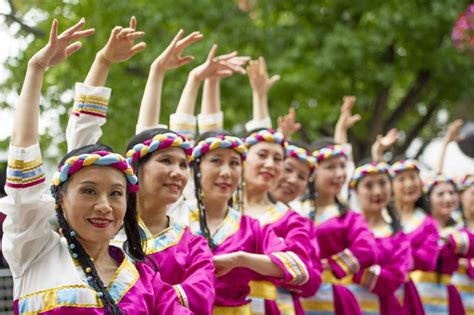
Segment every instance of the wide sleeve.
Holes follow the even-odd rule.
[[[173,286],[176,291],[181,303],[196,314],[211,314],[215,298],[215,292],[214,285],[215,279],[213,257],[206,240],[201,235],[192,235],[187,227],[187,229],[191,238],[189,244],[189,253],[187,267],[183,276],[181,283]]]
[[[196,116],[188,114],[179,113],[175,113],[170,116],[170,129],[177,133],[182,135],[189,139],[194,139],[195,134],[196,130]]]
[[[260,120],[252,120],[248,121],[245,125],[245,127],[248,132],[258,128],[272,128],[272,126],[271,117],[269,116],[266,117]]]
[[[217,131],[223,130],[223,126],[224,116],[222,111],[219,112],[211,114],[199,114],[197,118],[198,124],[199,133],[202,134],[206,132]]]
[[[75,98],[73,108],[70,115],[66,131],[66,138],[68,146],[68,153],[72,150],[90,144],[96,144],[102,135],[101,126],[105,124],[108,105],[111,93],[111,89],[106,87],[100,87],[90,86],[80,83],[76,83],[75,90]]]
[[[346,239],[347,247],[341,251],[329,257],[328,262],[335,276],[340,279],[356,273],[360,270],[369,267],[377,262],[375,241],[372,234],[368,228],[366,221],[361,215],[352,211],[350,211],[345,214],[344,221],[345,219]]]
[[[411,247],[409,241],[403,237],[400,237],[393,241],[395,242],[388,252],[382,253],[390,259],[382,264],[375,264],[361,271],[354,276],[354,281],[360,284],[379,296],[388,296],[393,294],[405,281],[407,275],[411,267]]]
[[[304,297],[313,296],[321,284],[322,265],[320,261],[319,251],[314,224],[310,221],[292,211],[292,215],[287,218],[287,225],[284,227],[287,232],[284,237],[285,243],[287,246],[287,252],[294,253],[305,267],[301,269],[308,275],[303,275],[303,278],[308,278],[308,281],[294,284],[288,283],[282,283],[279,285],[292,291],[296,291],[300,295]]]
[[[474,234],[466,229],[461,230],[456,230],[452,233],[448,235],[448,245],[452,250],[456,254],[464,258],[474,258]]]
[[[439,251],[438,241],[440,237],[439,233],[433,220],[427,217],[427,222],[423,224],[422,229],[418,234],[412,241],[412,252],[414,264],[413,270],[431,271],[435,270],[438,257]]]
[[[155,300],[154,310],[153,315],[179,315],[194,314],[191,310],[184,306],[182,304],[181,298],[174,287],[162,281],[159,272],[156,272],[151,284],[152,289],[153,288]]]
[[[5,187],[7,196],[0,200],[0,209],[6,216],[3,227],[4,233],[2,241],[2,250],[14,277],[19,277],[37,260],[43,256],[48,254],[51,249],[59,244],[59,238],[52,229],[48,221],[54,212],[54,200],[48,192],[48,186],[45,181],[45,175],[39,145],[35,145],[25,148],[10,146],[7,173],[7,179]]]

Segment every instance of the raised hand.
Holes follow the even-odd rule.
[[[463,125],[463,121],[460,119],[458,119],[454,121],[448,126],[448,130],[443,140],[447,143],[455,141],[460,141],[464,139],[464,137],[460,135],[460,129],[461,129]]]
[[[394,129],[389,130],[385,136],[379,135],[378,134],[374,143],[371,148],[372,160],[377,162],[383,160],[383,153],[388,149],[394,145],[398,139],[399,136],[398,131],[396,128],[392,128]]]
[[[191,71],[192,75],[198,80],[201,81],[207,79],[219,79],[231,76],[234,72],[245,73],[245,71],[242,66],[229,62],[233,58],[237,56],[237,52],[233,52],[222,56],[216,57],[216,54],[218,46],[214,44],[211,49],[205,62],[201,65],[195,68]]]
[[[294,107],[290,107],[287,115],[281,116],[278,117],[278,131],[284,135],[287,140],[291,139],[291,136],[301,128],[301,123],[296,122],[296,111]]]
[[[155,60],[152,64],[152,66],[161,71],[165,71],[177,68],[182,66],[194,60],[194,56],[188,56],[182,57],[181,55],[184,49],[185,49],[192,44],[201,40],[204,36],[199,32],[193,32],[187,36],[185,38],[181,39],[185,31],[180,30],[165,50]]]
[[[352,115],[352,110],[355,104],[356,98],[355,96],[344,96],[343,99],[343,105],[341,106],[341,110],[338,122],[337,123],[340,127],[346,130],[350,129],[353,125],[361,119],[361,118],[360,114]]]
[[[268,74],[266,63],[264,57],[259,57],[259,60],[251,60],[247,68],[247,72],[252,89],[253,93],[260,95],[266,95],[271,87],[280,79],[280,75],[274,75],[270,78]]]
[[[39,51],[30,59],[29,63],[39,69],[45,70],[46,68],[60,63],[82,47],[82,43],[76,40],[92,35],[95,31],[94,29],[81,30],[85,23],[85,19],[83,17],[79,22],[62,33],[58,37],[58,23],[57,19],[54,19],[51,27],[49,40],[46,46]]]
[[[117,63],[126,61],[146,48],[146,42],[141,42],[136,45],[134,41],[144,36],[145,32],[141,31],[136,31],[137,22],[135,17],[132,16],[129,27],[125,28],[118,26],[113,28],[107,44],[98,52],[98,56],[104,61],[111,63]]]

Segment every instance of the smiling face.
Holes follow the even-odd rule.
[[[262,141],[250,147],[247,157],[244,173],[244,177],[246,184],[254,189],[267,192],[272,188],[276,186],[282,175],[283,169],[284,152],[282,146],[276,143],[264,142]]]
[[[290,156],[285,159],[284,164],[284,170],[283,175],[281,179],[278,184],[277,188],[271,193],[276,199],[285,203],[288,203],[294,200],[300,196],[304,194],[307,184],[311,174],[311,171],[307,164],[299,159]]]
[[[347,174],[346,169],[346,163],[347,159],[342,156],[338,156],[327,159],[320,162],[317,168],[315,179],[315,185],[317,193],[321,195],[330,196],[335,198],[340,192],[346,179]]]
[[[154,201],[162,206],[171,204],[177,201],[181,195],[187,183],[189,174],[188,166],[186,156],[182,148],[174,147],[158,150],[152,153],[151,157],[139,167],[138,175],[140,184],[140,188],[138,194],[140,200]]]
[[[439,183],[433,187],[431,192],[429,196],[430,200],[431,211],[433,216],[447,220],[458,207],[459,205],[459,196],[455,188],[452,184],[448,183]]]
[[[359,182],[356,188],[357,197],[361,208],[364,213],[375,213],[379,212],[388,205],[390,199],[391,191],[391,186],[389,177],[385,174],[370,174],[363,177]]]
[[[400,173],[395,176],[393,180],[393,190],[395,199],[398,203],[405,204],[414,204],[421,197],[422,193],[422,183],[418,171],[412,170],[408,170]]]
[[[62,192],[61,205],[66,219],[71,228],[76,231],[78,240],[93,243],[99,243],[111,241],[122,225],[127,207],[127,184],[126,179],[122,171],[109,166],[88,166],[78,171],[71,176]]]
[[[200,182],[202,191],[205,199],[209,199],[223,201],[228,201],[236,190],[241,180],[242,168],[242,163],[240,155],[232,149],[220,148],[208,152],[203,156],[200,164],[201,180]]]

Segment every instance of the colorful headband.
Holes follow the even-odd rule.
[[[89,154],[82,154],[78,156],[73,156],[67,159],[55,174],[52,181],[53,186],[58,186],[67,181],[71,175],[81,169],[81,168],[93,165],[104,166],[111,166],[124,172],[129,183],[129,190],[132,192],[138,192],[138,180],[127,160],[119,154],[105,151],[97,151]]]
[[[194,148],[192,152],[191,160],[194,161],[204,155],[208,152],[220,148],[228,148],[232,149],[238,153],[242,157],[242,161],[246,159],[247,149],[241,139],[237,137],[231,136],[221,136],[211,137],[207,138],[199,142]]]
[[[436,175],[424,181],[424,185],[423,189],[426,194],[430,194],[434,187],[442,183],[447,183],[452,184],[457,190],[457,186],[453,179],[444,175]]]
[[[420,169],[418,161],[414,159],[407,159],[405,160],[401,160],[394,163],[391,166],[393,172],[393,176],[400,174],[402,172],[410,170],[414,170],[418,172],[420,171]]]
[[[459,191],[462,192],[468,189],[473,186],[474,186],[474,175],[466,175],[463,179],[463,180],[459,182],[457,186]]]
[[[315,169],[316,164],[316,160],[306,149],[293,145],[287,145],[286,148],[286,156],[288,157],[290,156],[298,159],[303,162],[307,164],[311,171],[311,174]]]
[[[189,161],[190,161],[193,149],[191,144],[184,136],[169,132],[167,133],[155,135],[152,139],[145,140],[143,143],[138,143],[131,149],[127,152],[126,156],[129,163],[131,164],[135,163],[145,156],[145,155],[150,154],[159,149],[163,149],[171,147],[179,147],[183,149]]]
[[[352,177],[349,183],[350,188],[355,189],[360,180],[367,175],[374,174],[385,174],[390,177],[392,177],[393,173],[390,166],[384,162],[372,162],[360,166],[355,169]]]
[[[337,145],[330,145],[314,151],[312,155],[315,157],[317,163],[319,163],[325,160],[333,157],[337,157],[341,156],[347,158],[347,154],[344,149],[343,145],[339,145],[335,144]]]
[[[261,130],[253,133],[244,139],[244,143],[247,148],[248,148],[255,144],[259,142],[268,142],[280,144],[283,148],[285,148],[287,144],[285,140],[284,135],[271,129],[263,129]]]

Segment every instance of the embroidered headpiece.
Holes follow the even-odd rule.
[[[424,181],[424,185],[423,189],[426,194],[430,194],[434,187],[439,184],[443,183],[447,183],[452,184],[457,190],[457,186],[453,179],[447,176],[443,175],[436,175]]]
[[[105,151],[98,151],[88,154],[82,154],[68,158],[55,174],[53,178],[52,183],[55,187],[67,181],[70,176],[71,175],[84,167],[95,165],[100,166],[111,166],[124,172],[129,183],[129,190],[135,193],[138,189],[138,180],[133,170],[127,160],[119,154]]]
[[[405,160],[401,160],[394,163],[391,166],[393,172],[393,176],[397,175],[402,172],[410,170],[414,170],[418,172],[420,171],[420,169],[418,161],[414,159],[407,159]]]
[[[284,137],[281,133],[277,132],[272,129],[264,129],[257,132],[251,134],[247,137],[244,139],[244,143],[247,148],[248,148],[257,143],[262,141],[280,144],[283,148],[285,148],[287,144]]]
[[[131,164],[135,163],[145,156],[145,155],[150,154],[157,150],[172,147],[179,147],[183,149],[187,157],[188,161],[190,161],[193,149],[191,143],[183,136],[178,134],[167,132],[169,133],[159,134],[156,135],[151,139],[146,140],[142,143],[138,143],[131,149],[127,152],[126,156],[129,163]]]
[[[210,137],[203,140],[196,144],[192,152],[191,161],[194,161],[204,155],[208,152],[220,148],[227,148],[232,149],[238,153],[242,157],[242,161],[246,159],[247,149],[241,139],[237,137],[231,136],[224,136],[220,136]]]
[[[305,163],[310,169],[310,170],[312,174],[315,169],[316,163],[316,159],[305,149],[297,146],[288,144],[286,147],[286,156],[288,157],[290,156],[298,159]]]
[[[343,145],[339,145],[335,144],[337,145],[330,145],[314,151],[312,155],[316,158],[316,163],[319,163],[327,159],[341,156],[347,158],[347,154],[344,149]]]
[[[355,189],[358,183],[364,176],[372,174],[385,174],[390,177],[392,177],[393,173],[390,166],[384,162],[370,162],[372,163],[367,163],[356,168],[352,177],[349,183],[350,188]]]
[[[468,189],[474,185],[474,175],[466,175],[463,179],[463,180],[459,182],[457,186],[459,191],[462,192]]]

